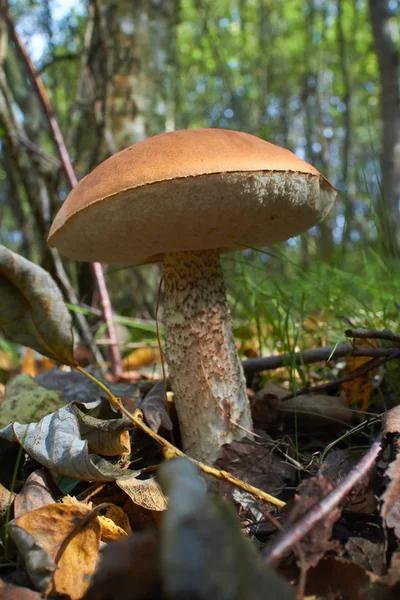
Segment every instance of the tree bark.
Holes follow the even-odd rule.
[[[370,14],[371,18],[375,49],[378,61],[381,87],[382,141],[381,166],[382,172],[382,197],[379,206],[379,215],[388,254],[399,255],[400,215],[399,210],[400,188],[400,97],[399,74],[399,57],[395,42],[391,34],[391,17],[388,0],[369,0]]]

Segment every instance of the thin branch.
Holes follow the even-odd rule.
[[[243,367],[246,374],[257,373],[266,370],[273,370],[277,368],[294,364],[297,365],[303,365],[322,361],[326,361],[330,358],[334,360],[348,356],[383,357],[390,356],[399,348],[374,348],[370,347],[362,348],[355,348],[349,344],[341,344],[337,346],[330,346],[293,353],[287,353],[269,357],[249,359],[243,361]]]
[[[340,385],[347,382],[352,381],[358,378],[363,377],[369,372],[378,368],[393,359],[400,358],[400,349],[391,348],[391,354],[383,358],[374,358],[353,371],[347,376],[322,384],[314,386],[305,386],[301,389],[296,391],[296,393],[290,393],[280,399],[284,401],[305,393],[313,393],[323,391],[327,391]]]
[[[53,112],[47,92],[16,30],[7,8],[1,6],[1,14],[7,24],[10,37],[18,50],[29,73],[35,90],[37,94],[50,127],[57,150],[64,170],[71,188],[73,188],[78,182],[77,178],[68,153],[61,130]],[[102,267],[100,263],[91,263],[91,267],[98,289],[103,309],[104,317],[107,327],[110,339],[113,343],[110,347],[110,352],[113,374],[118,378],[122,373],[122,367],[121,354],[117,342],[116,332],[113,321],[111,305]]]
[[[371,339],[375,339],[391,341],[396,343],[400,343],[400,334],[395,334],[388,330],[375,330],[353,329],[349,329],[345,331],[345,335],[352,338]]]
[[[374,465],[383,447],[384,442],[379,438],[371,447],[367,453],[356,466],[352,469],[344,480],[317,505],[315,505],[306,512],[305,515],[296,522],[290,524],[290,528],[282,532],[272,546],[268,548],[264,554],[267,562],[276,568],[283,556],[297,544],[298,544],[303,537],[308,534],[316,523],[324,518],[336,507],[342,502],[356,484],[361,481]]]
[[[26,196],[35,224],[36,229],[40,232],[40,237],[44,240],[46,225],[41,211],[38,206],[40,174],[37,172],[34,180],[30,180],[29,173],[25,167],[19,144],[17,143],[20,138],[20,134],[26,137],[26,134],[22,130],[22,125],[16,122],[10,109],[11,96],[6,84],[3,72],[0,70],[0,120],[4,129],[4,141],[18,171],[20,182],[25,192]],[[54,248],[46,247],[45,249],[53,264],[55,273],[67,299],[71,303],[76,305],[80,304],[62,263],[59,253]],[[94,340],[86,320],[83,315],[78,313],[76,317],[85,341],[90,348],[98,364],[102,363],[103,359]]]

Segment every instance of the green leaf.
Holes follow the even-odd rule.
[[[73,344],[72,319],[65,305],[60,291],[50,275],[43,269],[17,254],[0,245],[0,331],[7,339],[32,348],[53,360],[73,366],[77,364],[73,355]]]

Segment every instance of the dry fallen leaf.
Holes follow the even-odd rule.
[[[124,369],[128,371],[133,370],[156,363],[160,362],[160,352],[158,348],[148,347],[142,347],[134,350],[123,359],[123,363]]]
[[[285,488],[291,481],[294,485],[296,474],[295,468],[287,462],[282,459],[282,455],[271,450],[271,445],[258,443],[248,439],[240,441],[236,441],[223,446],[221,450],[221,457],[216,461],[215,465],[218,469],[227,471],[236,477],[249,484],[269,493],[273,490],[274,494]],[[229,483],[223,482],[218,482],[218,488],[220,495],[232,500],[234,493],[234,489]]]
[[[159,428],[162,426],[169,431],[171,431],[173,427],[172,423],[167,411],[166,406],[165,392],[164,385],[164,381],[160,379],[147,394],[143,400],[141,408],[144,414],[146,420],[150,427],[154,432],[158,432]]]
[[[35,377],[38,373],[38,369],[37,369],[35,360],[34,351],[30,347],[26,348],[20,371],[21,374],[27,374],[31,376],[31,377]]]
[[[116,540],[125,537],[132,532],[128,517],[124,511],[119,507],[115,505],[107,507],[105,514],[99,517],[102,527],[101,540],[105,542]]]
[[[13,357],[10,353],[0,349],[0,370],[8,372],[12,371],[17,368],[17,363]]]
[[[16,498],[14,504],[14,516],[17,518],[31,511],[46,505],[54,503],[55,499],[51,493],[50,488],[54,486],[50,476],[43,468],[30,474],[23,487]]]
[[[2,300],[2,308],[0,316],[0,330],[5,338],[31,348],[52,359],[67,365],[76,365],[73,352],[72,318],[64,303],[62,295],[52,278],[45,270],[19,255],[0,245],[0,296]]]
[[[30,456],[46,467],[64,476],[89,481],[113,481],[121,477],[126,477],[128,472],[130,476],[135,476],[139,472],[129,472],[94,454],[90,454],[88,448],[88,442],[81,438],[80,424],[75,403],[70,403],[56,412],[46,416],[38,423],[32,423],[28,425],[14,423],[0,430],[0,437],[11,442],[19,442]],[[84,405],[87,411],[96,411],[102,402],[101,400]]]
[[[324,394],[302,394],[282,402],[281,405],[281,412],[285,421],[296,418],[298,427],[309,430],[314,430],[318,427],[331,427],[335,422],[350,425],[354,420],[354,412],[348,406],[347,401],[338,396],[331,396]]]
[[[71,600],[80,600],[88,587],[97,564],[100,542],[101,526],[96,515],[87,522],[82,521],[90,514],[90,509],[87,505],[80,503],[74,504],[51,504],[30,512],[10,522],[9,527],[10,534],[16,545],[23,559],[31,581],[40,592],[51,595],[62,595]]]
[[[395,448],[397,452],[394,460],[389,465],[385,473],[389,480],[385,491],[381,497],[382,504],[381,509],[381,515],[388,527],[393,528],[398,539],[400,539],[400,441],[395,442]],[[391,434],[400,434],[400,406],[398,406],[387,412],[384,416],[382,424],[382,432],[384,435]]]
[[[372,391],[372,385],[373,379],[378,372],[378,368],[372,370],[363,376],[347,382],[342,383],[341,387],[345,394],[349,405],[354,404],[358,404],[362,412],[367,412]],[[369,357],[361,357],[347,356],[346,359],[345,377],[350,376],[358,369],[371,360]],[[361,338],[353,340],[354,347],[377,347],[377,340]]]
[[[145,480],[139,480],[134,477],[128,477],[126,478],[119,478],[116,482],[121,489],[125,491],[125,492],[134,503],[148,510],[155,511],[164,511],[166,508],[166,500],[157,481],[153,478]]]
[[[40,600],[44,597],[37,592],[33,591],[28,588],[21,587],[10,584],[0,580],[0,600]]]
[[[8,510],[9,505],[14,501],[15,501],[16,494],[12,492],[11,492],[0,483],[0,517],[4,517],[6,514]],[[15,506],[14,509],[15,511]]]
[[[310,532],[301,539],[294,550],[299,557],[298,563],[302,568],[315,567],[324,556],[326,552],[337,547],[337,542],[331,540],[333,526],[340,516],[341,512],[341,508],[334,508],[329,515],[323,520],[318,521],[312,528]],[[318,475],[303,482],[298,488],[296,494],[296,501],[283,528],[283,532],[289,529],[293,523],[297,521],[306,513],[319,503],[321,499],[328,495],[335,487],[333,480],[328,476],[322,475]]]

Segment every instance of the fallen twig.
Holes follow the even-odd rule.
[[[377,368],[395,358],[400,358],[400,349],[391,348],[392,353],[382,359],[376,358],[364,364],[353,371],[350,375],[321,384],[314,386],[304,386],[302,389],[298,390],[294,393],[289,393],[281,398],[281,402],[305,393],[313,393],[332,389],[343,383],[349,382],[361,377],[364,377],[368,372]]]
[[[327,360],[330,358],[334,360],[348,356],[383,357],[390,356],[399,349],[395,347],[389,348],[381,348],[365,347],[355,348],[350,344],[341,344],[337,346],[330,346],[293,353],[288,353],[262,358],[256,358],[244,360],[242,364],[246,374],[257,373],[266,370],[272,370],[283,366],[308,364]]]
[[[353,329],[349,329],[344,332],[347,337],[356,338],[377,339],[390,341],[400,343],[400,334],[396,334],[388,330],[375,330]]]
[[[283,508],[286,503],[271,495],[235,477],[226,471],[219,470],[191,458],[155,432],[143,422],[143,416],[141,410],[136,410],[133,414],[126,410],[118,398],[114,396],[107,386],[98,380],[92,375],[80,367],[76,367],[76,370],[80,372],[97,384],[107,395],[111,403],[126,416],[129,420],[155,440],[158,444],[162,446],[165,458],[170,459],[176,457],[185,458],[193,463],[203,472],[215,478],[229,483],[251,494],[260,500],[274,505],[279,508]]]
[[[291,524],[287,530],[283,529],[282,534],[278,535],[276,540],[264,553],[267,562],[273,566],[277,566],[285,553],[294,547],[312,528],[316,523],[325,517],[336,507],[342,502],[345,497],[358,482],[365,476],[375,463],[377,458],[386,442],[380,438],[371,446],[367,453],[356,466],[352,469],[344,480],[317,505],[312,507],[305,515],[296,522]]]

